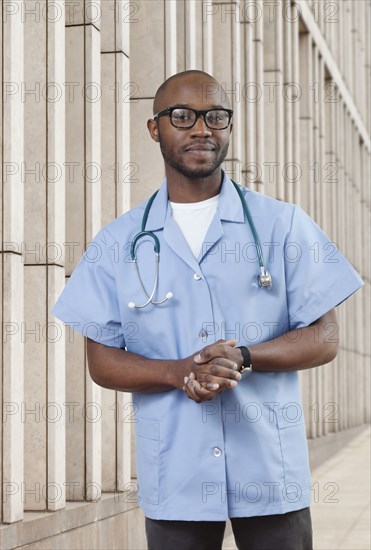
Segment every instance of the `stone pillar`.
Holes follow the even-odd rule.
[[[74,253],[65,260],[66,275],[69,276],[79,260],[83,251],[97,232],[101,226],[101,103],[100,38],[101,6],[98,0],[87,5],[83,2],[74,2],[66,13],[66,80],[70,84],[69,95],[66,99],[66,161],[68,170],[66,185],[66,241],[73,247]],[[67,444],[71,451],[67,456],[67,478],[68,500],[94,500],[100,497],[101,489],[101,422],[97,420],[101,409],[101,388],[92,381],[88,373],[84,338],[68,329],[68,335],[66,353],[67,388],[66,399],[70,406],[67,428]]]
[[[294,65],[292,59],[295,54],[292,45],[292,35],[291,0],[285,0],[282,6],[284,15],[283,26],[283,60],[284,64],[283,83],[283,96],[284,120],[285,152],[283,169],[284,189],[285,200],[292,202],[294,195],[293,190],[294,182],[297,177],[297,171],[293,165],[294,155],[293,147],[294,145],[293,135],[294,127],[294,104],[298,98],[298,89],[297,84],[293,80],[293,69]]]
[[[185,23],[186,21],[185,30],[185,63],[184,70],[197,69],[202,70],[202,42],[203,20],[203,3],[197,0],[189,0],[185,2]]]
[[[324,112],[325,144],[323,162],[324,169],[323,173],[327,176],[327,170],[336,175],[330,177],[326,183],[327,197],[327,206],[323,216],[326,223],[326,230],[329,237],[336,243],[337,225],[337,168],[338,166],[336,154],[336,111],[334,102],[324,102],[322,97]],[[336,409],[338,406],[338,370],[339,372],[338,358],[330,364],[326,366],[327,376],[326,403],[332,404]],[[338,431],[339,427],[339,414],[337,414],[334,422],[324,424],[325,433]],[[333,86],[334,82],[328,77],[324,79],[323,89]]]
[[[292,37],[291,41],[292,53],[292,68],[291,75],[292,81],[295,85],[299,85],[299,99],[293,102],[292,110],[293,124],[293,131],[292,138],[293,142],[292,147],[292,156],[294,165],[297,170],[297,174],[293,183],[292,194],[292,201],[300,205],[301,199],[302,175],[302,170],[300,154],[300,102],[302,92],[299,83],[299,12],[296,5],[292,4],[291,7],[291,31]]]
[[[65,88],[63,46],[64,42],[64,2],[38,2],[28,0],[22,4],[24,8],[25,52],[25,91],[24,98],[25,120],[25,164],[24,177],[25,185],[25,242],[24,251],[25,301],[25,402],[24,428],[25,432],[25,477],[24,506],[26,510],[57,510],[65,505],[65,468],[64,365],[64,327],[51,317],[49,310],[63,287],[64,235],[64,94]]]
[[[264,91],[264,120],[269,122],[269,132],[265,132],[264,145],[265,156],[264,161],[264,181],[267,194],[273,195],[282,200],[285,198],[284,184],[282,174],[284,162],[284,126],[283,85],[284,81],[283,68],[283,22],[282,3],[275,4],[266,2],[264,6]]]
[[[257,137],[256,120],[256,105],[262,92],[259,89],[256,82],[256,44],[254,40],[254,25],[249,21],[248,14],[244,13],[243,15],[241,32],[242,36],[242,67],[241,98],[241,123],[242,139],[243,145],[241,155],[241,169],[236,176],[236,179],[250,188],[255,189],[255,185],[257,178],[258,170],[256,158],[256,141]]]
[[[255,36],[254,38],[256,50],[256,76],[257,88],[262,91],[262,96],[257,103],[256,108],[256,127],[257,131],[256,136],[256,161],[261,175],[258,176],[256,183],[256,190],[264,193],[266,188],[264,182],[265,181],[264,174],[265,146],[264,148],[265,138],[265,126],[264,83],[264,45],[263,41],[264,37],[264,19],[263,10],[260,2],[256,2],[257,9],[261,8],[262,10],[258,12],[258,16],[255,28]]]
[[[203,42],[202,46],[203,56],[203,70],[208,73],[213,74],[213,21],[214,11],[219,8],[213,5],[213,2],[209,0],[202,0],[202,4],[203,14],[202,18],[203,24]]]
[[[180,7],[176,0],[166,0],[164,4],[165,12],[165,78],[168,78],[177,72],[177,16],[180,11]]]
[[[22,100],[22,86],[24,82],[24,31],[20,6],[13,2],[4,1],[2,5],[2,32],[1,36],[3,85],[2,94],[1,134],[2,144],[2,217],[1,221],[2,297],[2,325],[3,329],[2,342],[2,396],[3,400],[2,437],[2,448],[4,453],[2,457],[2,518],[5,523],[11,523],[22,519],[23,515],[22,491],[23,475],[23,436],[22,405],[24,401],[24,353],[22,332],[24,315],[24,301],[23,294],[24,274],[23,261],[24,221],[23,217],[24,199],[24,182],[22,178],[22,169],[24,161],[24,104]]]
[[[130,112],[131,122],[130,127],[131,161],[133,167],[135,180],[131,188],[131,207],[135,206],[148,197],[160,186],[164,174],[163,161],[158,145],[151,140],[146,125],[147,120],[152,117],[152,110],[154,94],[165,79],[165,39],[164,0],[140,0],[135,2],[139,9],[136,15],[137,22],[132,24],[130,30],[130,78],[134,88],[134,92],[131,96],[130,105]],[[149,57],[148,52],[154,52]]]
[[[363,142],[359,142],[360,152],[360,169],[361,173],[360,180],[362,182],[361,191],[361,205],[362,211],[361,222],[362,228],[361,232],[362,238],[362,263],[363,267],[362,271],[365,281],[365,286],[363,290],[362,303],[362,315],[358,309],[357,314],[361,316],[361,321],[364,327],[365,334],[364,343],[364,347],[361,351],[364,355],[365,370],[364,389],[367,394],[365,397],[363,416],[363,422],[370,422],[371,416],[371,404],[368,392],[365,388],[370,388],[370,382],[371,378],[369,365],[370,365],[371,346],[370,339],[367,332],[369,326],[371,315],[371,298],[369,268],[371,264],[370,249],[371,249],[370,242],[369,222],[370,216],[370,187],[367,183],[370,178],[369,169],[370,165],[369,158],[369,152]]]
[[[242,97],[241,82],[241,65],[240,32],[241,26],[239,22],[238,6],[237,2],[233,1],[226,3],[217,1],[210,4],[213,10],[212,15],[208,17],[207,22],[211,21],[212,27],[212,75],[222,84],[234,112],[234,119],[235,121],[225,166],[226,173],[232,178],[236,178],[236,165],[241,166],[241,101]],[[223,36],[223,40],[220,40],[219,36]]]
[[[300,103],[300,163],[302,172],[300,197],[301,199],[301,205],[309,214],[313,216],[314,212],[313,189],[314,185],[314,173],[312,168],[314,163],[313,140],[312,128],[313,124],[313,110],[312,97],[310,87],[312,84],[312,64],[313,60],[312,51],[312,39],[309,33],[300,33],[300,84],[302,92]]]
[[[105,225],[130,208],[130,187],[137,182],[137,172],[135,164],[130,162],[130,96],[137,91],[136,83],[130,79],[129,65],[130,27],[137,24],[137,7],[133,4],[112,1],[102,2],[101,47],[102,77],[102,135],[107,136],[102,142],[102,215]],[[131,479],[131,424],[133,420],[131,414],[131,395],[102,388],[102,454],[105,458],[102,462],[102,487],[104,491],[122,490]]]

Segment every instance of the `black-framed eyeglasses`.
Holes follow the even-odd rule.
[[[198,110],[182,107],[169,107],[155,114],[154,119],[164,116],[169,115],[171,124],[176,128],[183,129],[189,129],[193,127],[200,116],[202,116],[207,127],[214,130],[222,130],[228,128],[233,114],[233,110],[227,109],[218,109]]]

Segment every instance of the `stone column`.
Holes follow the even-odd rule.
[[[24,31],[20,6],[13,2],[4,1],[2,5],[2,71],[3,77],[1,130],[2,134],[2,209],[3,215],[1,220],[2,292],[3,307],[2,312],[3,333],[2,342],[2,394],[4,403],[2,429],[2,448],[4,452],[2,459],[2,517],[4,522],[11,523],[23,518],[22,488],[23,476],[23,437],[22,406],[24,402],[24,385],[23,370],[24,353],[22,332],[24,315],[24,300],[23,295],[24,273],[22,252],[24,236],[24,182],[22,178],[22,169],[24,161],[24,107],[22,99],[22,87],[24,83]]]
[[[283,96],[285,148],[284,165],[282,168],[284,176],[284,183],[285,189],[284,193],[285,199],[291,202],[293,201],[293,188],[296,177],[297,171],[293,166],[294,153],[293,148],[294,142],[293,138],[294,122],[294,104],[296,101],[298,93],[298,89],[293,80],[293,66],[292,59],[295,54],[292,44],[292,33],[291,0],[285,0],[282,6],[284,18],[283,23],[283,59],[284,65],[283,88],[282,92]]]
[[[23,3],[25,39],[25,84],[24,88],[25,132],[25,235],[24,255],[25,295],[25,399],[24,403],[25,455],[25,477],[24,506],[26,510],[57,510],[65,505],[65,428],[64,405],[65,398],[64,375],[64,332],[62,324],[50,316],[50,309],[63,287],[64,272],[62,266],[64,259],[64,111],[65,88],[63,48],[64,42],[64,2],[37,2],[29,0]]]
[[[138,24],[136,4],[120,3],[113,1],[102,2],[101,47],[102,73],[102,135],[107,137],[102,142],[102,214],[105,225],[130,208],[130,187],[136,183],[137,171],[134,163],[130,163],[130,95],[137,91],[136,83],[131,80],[129,70],[129,52],[130,26]],[[130,394],[106,389],[102,389],[102,453],[105,458],[102,463],[102,486],[104,491],[122,490],[131,482],[131,425],[134,421],[131,414],[132,407]]]
[[[101,109],[100,38],[101,3],[97,0],[93,3],[74,2],[66,12],[66,80],[69,84],[69,94],[66,100],[66,161],[67,165],[66,192],[66,239],[74,253],[65,259],[66,276],[70,275],[80,258],[82,253],[101,226]],[[67,444],[71,452],[67,454],[67,487],[69,500],[94,500],[100,497],[101,489],[101,424],[99,420],[101,411],[101,388],[94,383],[88,375],[84,338],[68,329],[67,348],[67,386],[66,399],[70,407],[67,423]]]
[[[154,94],[165,79],[165,39],[164,0],[139,0],[134,3],[138,6],[138,11],[135,17],[137,21],[130,26],[130,68],[131,66],[130,77],[134,87],[130,102],[130,112],[131,122],[130,126],[131,162],[133,166],[134,174],[131,189],[131,207],[135,206],[149,196],[160,186],[164,173],[163,161],[158,145],[151,140],[146,125],[147,120],[153,115],[152,110]],[[147,52],[154,52],[149,56]],[[156,29],[155,34],[152,29]]]
[[[284,120],[283,93],[283,23],[282,4],[264,3],[264,10],[264,106],[265,122],[269,121],[270,132],[265,132],[264,147],[265,154],[264,163],[264,181],[267,194],[273,195],[282,200],[285,198],[284,184],[282,174],[284,162],[284,131],[283,124]]]

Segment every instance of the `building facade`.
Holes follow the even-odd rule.
[[[310,447],[314,460],[321,460],[321,448],[340,444],[370,421],[369,327],[370,311],[370,38],[371,4],[369,0],[223,0],[3,0],[0,36],[2,81],[1,142],[0,157],[2,169],[0,224],[1,237],[0,298],[2,376],[0,380],[3,406],[0,428],[1,548],[144,548],[143,522],[136,498],[133,426],[135,412],[130,395],[100,388],[89,378],[84,339],[51,317],[51,308],[86,247],[99,228],[148,197],[160,184],[164,174],[161,152],[150,139],[146,127],[157,87],[170,75],[186,69],[200,69],[211,73],[222,83],[234,109],[234,130],[224,170],[235,180],[262,193],[300,204],[338,245],[365,280],[364,288],[338,309],[342,345],[334,363],[301,373],[303,398]]]

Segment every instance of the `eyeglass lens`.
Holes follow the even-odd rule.
[[[171,118],[171,122],[175,127],[182,128],[191,128],[195,124],[197,116],[195,112],[189,109],[183,108],[177,108],[172,111]],[[229,124],[230,116],[228,112],[224,110],[217,109],[213,110],[209,110],[205,115],[205,121],[207,126],[211,129],[223,129],[227,128]]]

